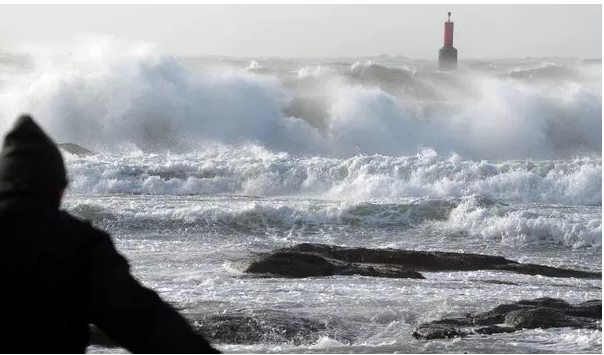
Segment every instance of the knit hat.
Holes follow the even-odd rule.
[[[66,171],[62,156],[55,144],[34,121],[29,115],[22,115],[17,120],[11,130],[6,134],[0,154],[0,181],[2,185],[9,186],[13,189],[47,194],[59,190],[64,189],[67,185]]]

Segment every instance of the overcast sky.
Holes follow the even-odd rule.
[[[26,44],[43,44],[50,41],[66,41],[84,33],[108,35],[123,39],[159,43],[164,51],[177,55],[198,55],[306,57],[365,56],[382,54],[399,55],[415,58],[435,59],[443,40],[443,25],[447,11],[452,11],[455,24],[454,46],[458,48],[460,58],[493,58],[539,56],[564,56],[600,58],[602,51],[602,5],[254,5],[0,5],[0,48],[10,50]]]

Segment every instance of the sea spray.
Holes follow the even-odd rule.
[[[581,62],[567,63],[551,78],[512,75],[510,69],[497,71],[476,70],[468,67],[455,73],[432,73],[423,68],[410,69],[408,61],[398,67],[373,63],[323,64],[309,76],[305,65],[285,71],[261,62],[253,62],[252,69],[234,66],[229,62],[192,68],[183,64],[183,60],[160,52],[152,46],[133,45],[107,40],[92,40],[66,52],[33,52],[31,71],[3,75],[0,90],[0,130],[5,130],[19,112],[33,113],[55,139],[62,142],[72,142],[107,151],[126,151],[132,149],[151,151],[185,151],[198,148],[209,142],[237,145],[253,142],[269,149],[297,154],[349,157],[359,154],[412,155],[423,149],[430,148],[443,155],[454,153],[474,159],[495,159],[526,158],[547,159],[601,151],[601,87],[595,84],[598,73]],[[559,75],[566,81],[559,85]],[[528,71],[544,70],[537,67]]]

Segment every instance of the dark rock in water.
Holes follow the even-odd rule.
[[[424,277],[419,273],[415,271],[409,270],[397,265],[372,265],[347,262],[333,259],[312,253],[289,251],[275,251],[259,258],[253,261],[245,268],[245,272],[249,273],[266,274],[271,274],[289,277],[308,277],[342,275],[356,275],[395,278],[406,278],[423,279]]]
[[[282,311],[271,310],[269,311],[239,311],[229,314],[216,314],[202,318],[199,322],[200,329],[210,341],[218,343],[241,344],[268,343],[287,343],[297,345],[315,343],[322,336],[328,336],[341,342],[350,343],[353,336],[342,331],[341,326],[336,326],[333,321],[312,319]]]
[[[498,265],[493,265],[492,269],[497,270],[516,272],[516,273],[532,275],[539,275],[553,277],[564,277],[587,278],[592,278],[596,279],[602,277],[601,272],[591,272],[558,268],[534,264],[530,264],[518,263],[514,261],[510,261],[506,264]]]
[[[332,276],[336,274],[336,270],[345,264],[337,261],[331,262],[325,258],[315,254],[306,253],[280,252],[277,251],[259,259],[253,262],[246,268],[245,272],[266,274],[267,273],[278,274],[283,276],[292,277]]]
[[[79,156],[87,156],[94,155],[95,153],[74,143],[60,143],[62,144],[57,144],[58,147],[63,150],[69,153]]]
[[[593,319],[585,317],[568,316],[558,309],[543,307],[532,309],[521,309],[510,312],[505,316],[505,323],[508,324],[516,329],[528,329],[541,328],[562,327],[585,328],[591,328],[598,329],[598,324]]]
[[[246,270],[246,272],[266,272],[276,274],[285,274],[293,272],[287,270],[287,262],[283,260],[276,262],[277,256],[281,259],[287,255],[293,259],[290,264],[300,267],[306,264],[319,263],[315,265],[307,265],[314,270],[306,272],[311,276],[315,273],[326,275],[331,275],[334,268],[339,269],[334,264],[334,260],[355,264],[371,264],[391,267],[397,265],[407,270],[422,271],[462,271],[485,270],[499,270],[532,275],[536,274],[553,277],[602,278],[601,272],[591,272],[558,268],[532,264],[523,264],[498,256],[485,255],[479,254],[430,251],[421,251],[394,249],[382,249],[352,248],[321,244],[302,243],[291,247],[276,250],[266,256],[268,262],[275,254],[275,260],[272,264],[267,262],[261,267],[262,271]],[[325,267],[327,270],[321,271],[321,267]],[[318,255],[326,260],[319,260]],[[298,274],[304,271],[299,269]]]
[[[383,249],[351,248],[320,244],[302,243],[287,249],[300,252],[314,253],[337,260],[341,260],[349,262],[362,263],[396,264],[404,266],[414,270],[423,271],[466,270],[474,270],[483,269],[489,265],[506,263],[506,259],[502,257],[473,254],[415,251],[395,249]]]
[[[488,334],[509,333],[516,331],[516,329],[512,327],[504,326],[491,325],[487,326],[481,327],[473,329],[473,334]]]
[[[456,327],[452,325],[436,323],[432,323],[430,326],[420,327],[413,332],[413,336],[417,339],[427,340],[436,339],[445,339],[459,337],[463,337],[474,334],[478,334],[487,335],[501,333],[510,333],[516,331],[516,329],[512,327],[492,325],[475,328],[464,328]]]
[[[475,324],[490,324],[503,323],[507,314],[514,311],[524,309],[533,309],[542,307],[545,308],[562,310],[563,314],[570,316],[591,318],[596,319],[601,319],[602,309],[602,304],[601,300],[592,300],[581,303],[574,306],[563,300],[559,299],[545,297],[531,300],[523,300],[510,304],[502,304],[489,311],[467,316],[472,318]]]
[[[502,280],[487,280],[473,279],[468,280],[478,282],[490,284],[506,285],[513,286],[519,286],[520,284],[515,282]]]
[[[565,313],[572,316],[576,316],[601,319],[602,313],[602,300],[590,300],[578,304],[574,307],[569,310]]]
[[[471,333],[450,325],[442,324],[434,324],[429,327],[420,327],[413,332],[413,336],[418,339],[428,340],[435,339],[442,339],[467,336]]]
[[[333,320],[324,319],[320,320],[306,318],[288,312],[272,310],[256,311],[236,311],[224,314],[198,315],[189,315],[188,319],[196,319],[192,323],[196,331],[201,334],[212,343],[225,344],[286,343],[296,345],[316,343],[320,337],[326,336],[344,343],[351,343],[354,337],[351,332],[347,332],[340,324],[334,324]],[[117,346],[97,328],[91,325],[90,330],[90,344],[112,347]]]
[[[602,315],[601,300],[592,300],[573,305],[563,300],[545,297],[529,300],[523,300],[510,304],[502,304],[489,311],[475,314],[467,314],[465,318],[456,318],[444,319],[422,324],[414,331],[413,336],[419,339],[426,339],[449,338],[453,336],[465,336],[471,334],[491,334],[505,332],[510,332],[526,328],[530,329],[537,328],[568,327],[594,329],[601,329],[601,321]],[[500,327],[501,322],[508,325]]]
[[[281,318],[275,318],[269,319],[252,315],[232,314],[227,315],[215,315],[201,321],[203,324],[201,328],[203,332],[211,341],[219,343],[242,344],[250,344],[262,342],[275,342],[277,343],[288,342],[296,344],[300,344],[309,339],[314,339],[314,335],[318,333],[326,330],[324,324],[299,317]]]

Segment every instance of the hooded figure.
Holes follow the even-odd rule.
[[[131,275],[128,262],[116,250],[109,235],[59,209],[63,191],[67,185],[66,169],[61,154],[53,142],[29,116],[21,116],[6,135],[0,156],[0,281],[2,288],[0,295],[0,353],[84,353],[89,342],[89,324],[95,324],[113,341],[133,352],[154,353],[218,353],[203,337],[195,332],[184,318],[153,291],[144,287]]]
[[[34,195],[39,199],[58,205],[61,196],[55,194],[64,190],[67,185],[67,180],[65,166],[60,152],[53,142],[29,116],[25,115],[18,118],[11,131],[6,135],[0,156],[0,193],[9,192]]]

